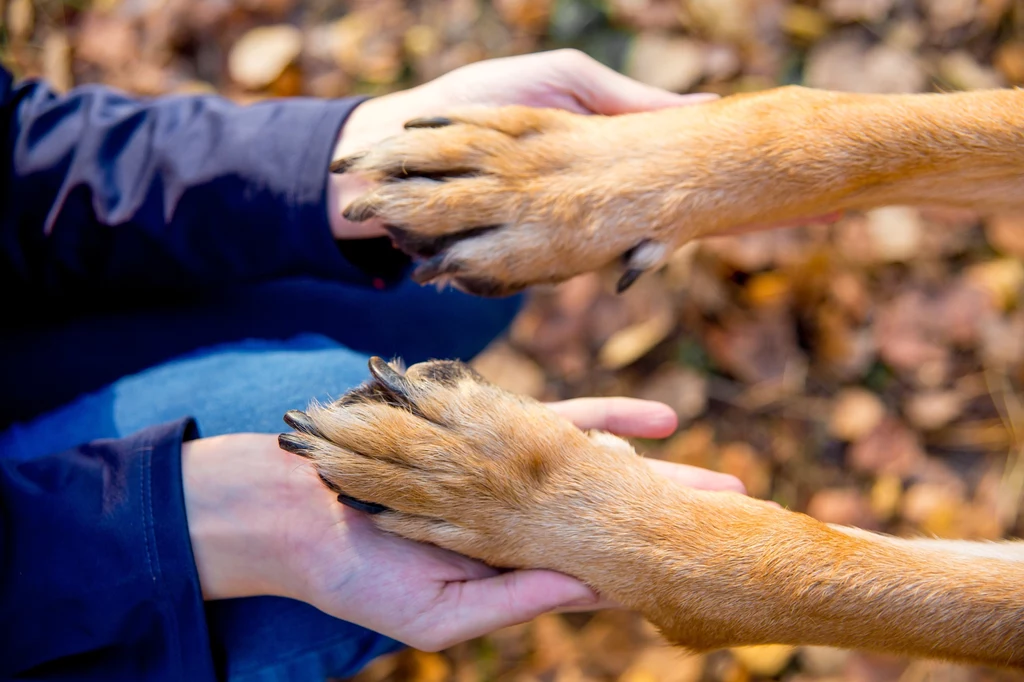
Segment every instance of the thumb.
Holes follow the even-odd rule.
[[[572,93],[579,102],[593,113],[607,115],[614,115],[647,111],[718,100],[718,95],[711,93],[677,94],[636,81],[594,60],[586,59],[584,67],[574,70],[572,81],[574,87]]]
[[[439,634],[445,646],[487,634],[501,628],[525,622],[545,613],[558,609],[579,609],[592,604],[595,609],[603,604],[598,595],[583,583],[563,574],[546,570],[517,570],[482,579],[447,584],[446,589],[454,603],[449,605],[449,614],[440,625],[445,631]]]

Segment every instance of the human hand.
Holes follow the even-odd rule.
[[[183,446],[183,465],[190,534],[205,599],[215,599],[259,595],[278,595],[303,600],[330,614],[364,626],[424,650],[436,650],[555,609],[594,609],[607,604],[584,584],[559,573],[542,570],[522,570],[503,573],[462,556],[380,532],[368,516],[339,504],[306,461],[279,449],[275,435],[241,434],[193,441]],[[623,398],[571,400],[549,406],[582,428],[606,429],[623,435],[654,438],[665,437],[677,428],[673,410],[662,404]],[[651,467],[681,485],[709,490],[744,491],[741,483],[733,477],[691,467],[650,460]]]
[[[575,50],[568,49],[478,62],[465,66],[418,87],[366,101],[354,110],[345,125],[335,151],[335,158],[344,158],[368,149],[378,142],[401,132],[405,123],[414,118],[439,114],[452,109],[473,106],[493,107],[511,105],[561,109],[581,114],[618,115],[709,101],[718,97],[711,94],[678,95],[634,81]],[[334,236],[339,239],[378,236],[385,233],[379,220],[352,223],[341,216],[342,210],[369,188],[368,183],[355,174],[331,175],[328,208]]]

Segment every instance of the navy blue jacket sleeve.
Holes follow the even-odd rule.
[[[218,96],[174,96],[140,100],[101,86],[83,86],[60,96],[38,81],[15,83],[9,71],[0,71],[0,291],[51,298],[91,292],[200,289],[213,285],[301,275],[370,284],[374,278],[373,268],[357,267],[341,255],[330,232],[326,209],[328,166],[338,134],[347,116],[362,100],[278,99],[242,107]]]
[[[197,435],[190,420],[150,428],[128,438],[90,443],[59,454],[27,462],[0,461],[0,680],[155,680],[204,682],[215,679],[200,589],[187,528],[181,473],[181,443]]]

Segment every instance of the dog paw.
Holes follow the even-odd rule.
[[[585,433],[535,400],[513,395],[486,382],[469,367],[459,362],[437,361],[416,364],[403,373],[399,366],[374,358],[369,362],[373,379],[329,405],[312,405],[306,412],[290,411],[284,419],[296,432],[280,435],[281,448],[310,459],[324,483],[345,503],[370,514],[379,527],[411,539],[430,543],[504,567],[566,567],[556,558],[560,547],[580,547],[567,539],[579,535],[578,525],[589,514],[600,515],[601,502],[615,497],[633,472],[648,470],[626,442],[602,432]]]
[[[377,188],[349,205],[343,215],[356,222],[374,217],[382,219],[397,247],[422,260],[413,276],[417,281],[449,283],[470,293],[486,296],[505,296],[533,284],[554,283],[616,263],[621,267],[620,291],[632,284],[640,274],[664,262],[677,244],[678,197],[668,197],[660,143],[644,115],[610,117],[577,115],[565,111],[514,107],[469,110],[449,116],[409,121],[406,131],[363,153],[335,162],[332,171],[358,173],[378,183]]]

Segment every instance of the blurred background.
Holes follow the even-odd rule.
[[[839,222],[689,245],[663,270],[616,297],[606,275],[583,276],[557,288],[537,289],[508,336],[475,361],[480,371],[507,388],[547,400],[587,395],[629,395],[662,400],[677,409],[683,428],[667,441],[637,443],[650,456],[722,470],[742,478],[750,492],[827,521],[896,533],[984,539],[1021,535],[1024,482],[1024,306],[1024,216],[894,208],[845,216]],[[290,95],[381,94],[425,81],[472,61],[565,46],[576,47],[636,79],[675,91],[738,92],[791,83],[860,92],[944,91],[1024,84],[1024,0],[419,0],[1,0],[0,57],[21,76],[42,76],[61,89],[99,81],[137,93],[216,92],[243,102]],[[549,616],[437,654],[410,652],[376,662],[358,681],[744,682],[755,679],[925,682],[1024,679],[1009,673],[815,648],[757,647],[692,657],[666,647],[655,631],[632,614],[609,612],[593,615]]]

